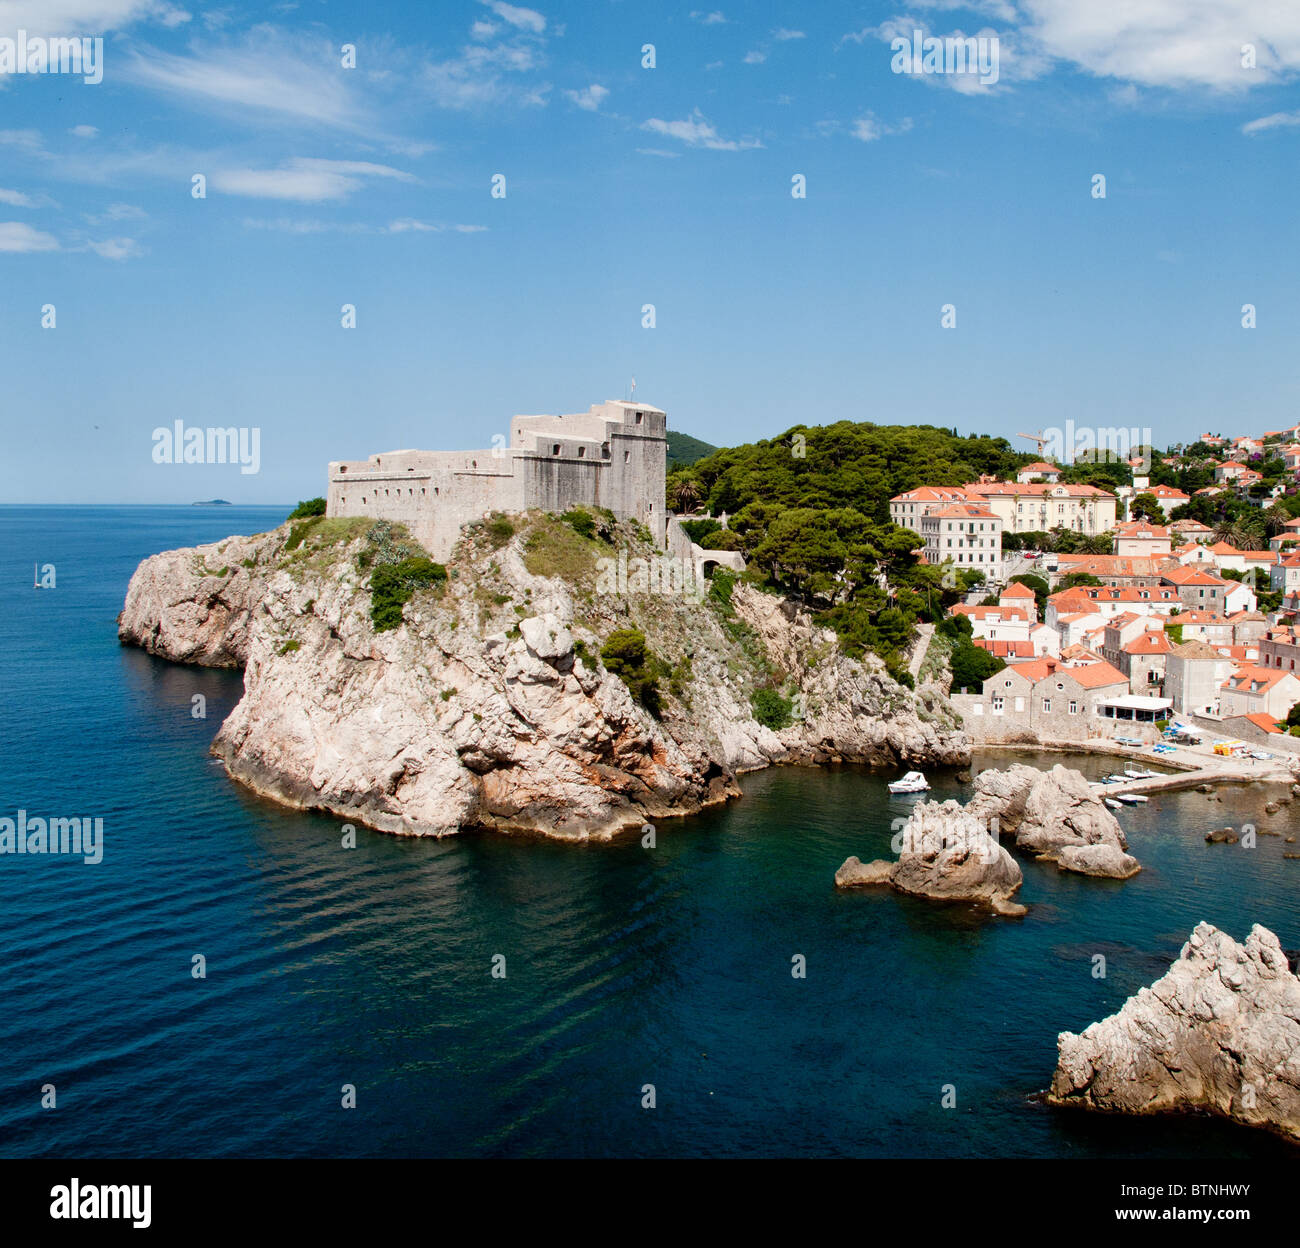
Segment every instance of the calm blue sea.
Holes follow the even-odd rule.
[[[1025,861],[1027,920],[996,920],[887,894],[837,896],[831,878],[846,855],[885,856],[891,821],[909,810],[867,769],[773,770],[745,778],[745,797],[720,812],[660,825],[658,846],[577,847],[480,836],[417,844],[359,830],[356,850],[341,849],[339,821],[281,810],[236,788],[207,753],[212,736],[241,691],[241,675],[175,666],[118,645],[114,621],[137,561],[163,549],[272,528],[288,509],[162,507],[0,508],[0,657],[0,814],[97,815],[105,820],[104,862],[0,856],[0,1156],[684,1155],[1300,1157],[1280,1140],[1198,1117],[1140,1121],[1050,1111],[1033,1098],[1051,1080],[1057,1030],[1083,1028],[1163,972],[1196,922],[1206,918],[1242,938],[1254,920],[1274,928],[1288,949],[1300,947],[1300,862],[1283,860],[1281,838],[1262,838],[1257,849],[1203,843],[1206,829],[1249,819],[1267,827],[1263,792],[1168,796],[1120,816],[1146,871],[1128,883],[1083,880]],[[32,591],[33,562],[57,566],[57,589]],[[952,777],[934,774],[940,797],[960,792]],[[208,719],[191,718],[193,694],[207,696]],[[57,1109],[41,1109],[44,1084],[56,1086]],[[342,1085],[356,1086],[356,1109],[341,1108]],[[206,957],[207,979],[191,977],[193,955]],[[791,977],[793,956],[807,958],[807,979]],[[640,1107],[645,1084],[655,1086],[656,1109]],[[944,1085],[956,1088],[956,1108],[940,1107]],[[505,955],[506,978],[490,976],[495,954]],[[1107,977],[1093,978],[1093,955],[1105,955]]]

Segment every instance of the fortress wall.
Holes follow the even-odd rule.
[[[610,401],[578,416],[517,416],[512,420],[510,449],[453,452],[401,450],[377,454],[364,461],[336,461],[329,465],[328,516],[363,516],[403,523],[437,561],[448,559],[464,525],[496,512],[518,512],[535,509],[561,513],[574,506],[602,507],[645,524],[661,546],[665,535],[666,415],[653,407]]]
[[[563,512],[574,506],[611,507],[606,500],[609,468],[603,461],[557,457],[518,456],[517,462],[523,488],[524,506],[552,512]]]

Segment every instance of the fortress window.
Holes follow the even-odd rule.
[[[639,425],[642,423],[644,413],[638,411],[635,415],[635,423]]]
[[[630,460],[630,451],[626,450],[624,451],[623,462],[627,464]]]
[[[610,446],[608,442],[604,442],[602,445],[602,457],[608,459],[610,456]]]
[[[339,468],[340,473],[344,473],[348,470],[346,464],[340,466],[340,470]]]
[[[553,444],[553,448],[552,452],[553,456],[558,456],[561,451],[561,444]]]
[[[580,446],[577,451],[578,458],[585,458],[585,447]]]

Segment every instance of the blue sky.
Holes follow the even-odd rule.
[[[934,423],[1009,436],[1066,423],[1151,428],[1158,445],[1202,432],[1275,430],[1300,420],[1297,183],[1300,131],[1300,6],[1248,0],[990,0],[896,4],[684,4],[603,0],[516,5],[482,0],[194,4],[176,0],[0,0],[0,34],[103,36],[103,82],[56,74],[0,75],[0,450],[7,467],[0,502],[283,501],[324,492],[326,461],[399,448],[487,447],[515,412],[575,411],[628,390],[669,411],[670,426],[723,445],[842,418]],[[972,75],[893,73],[891,39],[910,31],[998,38],[999,81],[981,86]],[[175,422],[260,428],[261,469],[154,463],[152,431]],[[940,328],[942,305],[956,305],[956,329]],[[1241,328],[1244,303],[1257,306],[1257,329]],[[357,328],[340,327],[342,304],[356,306]],[[206,176],[207,198],[191,197],[193,174]],[[491,197],[492,175],[506,175],[505,199]],[[791,197],[793,175],[805,175],[807,198]],[[1255,68],[1242,68],[1242,45],[1256,46]],[[655,305],[656,327],[642,328],[642,305]]]

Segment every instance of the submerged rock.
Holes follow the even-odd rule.
[[[1300,981],[1293,972],[1274,933],[1256,924],[1243,946],[1211,924],[1199,923],[1168,973],[1149,988],[1143,988],[1116,1013],[1078,1033],[1062,1032],[1058,1037],[1058,1062],[1048,1097],[1049,1103],[1139,1114],[1200,1108],[1248,1125],[1265,1126],[1300,1140]]]
[[[1127,851],[1127,842],[1120,824],[1080,772],[1058,764],[1046,772],[1017,763],[1004,771],[989,769],[976,776],[975,793],[966,809],[977,817],[996,824],[999,835],[1014,835],[1015,846],[1056,862],[1061,869],[1082,874],[1124,879],[1136,874],[1142,867]]]
[[[879,860],[863,865],[855,856],[848,859],[835,875],[836,887],[848,888],[887,884],[903,893],[945,901],[974,901],[1005,915],[1023,915],[1027,908],[1010,900],[1024,881],[1020,867],[981,820],[969,814],[960,804],[952,800],[943,803],[923,802],[916,807],[902,831],[900,855],[896,863]]]

